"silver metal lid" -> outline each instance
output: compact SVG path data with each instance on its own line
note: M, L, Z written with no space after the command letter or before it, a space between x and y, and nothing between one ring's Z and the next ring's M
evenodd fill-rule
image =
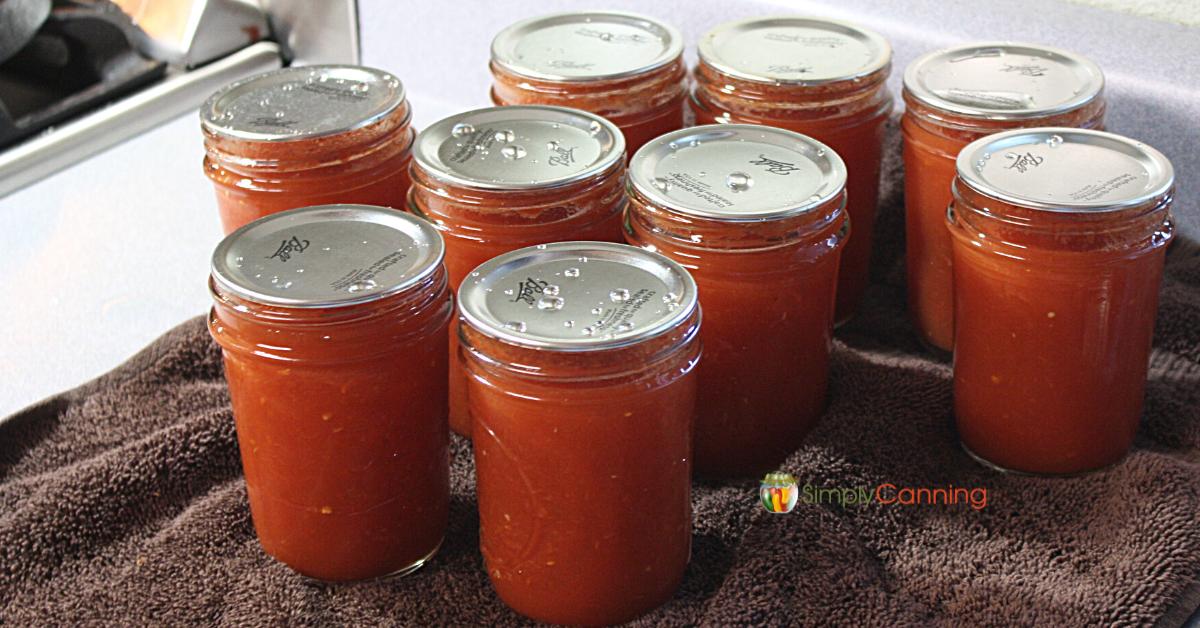
M698 44L699 57L706 64L724 74L744 80L778 84L817 85L863 77L876 72L891 62L892 51L888 42L877 33L849 23L833 20L793 16L775 16L745 19L722 24L704 34Z
M245 140L269 142L310 138L340 133L366 126L387 116L405 101L404 87L397 78L386 72L366 67L345 65L326 65L283 68L238 81L213 94L200 108L202 127L217 135Z
M841 157L824 144L804 135L773 127L739 124L715 124L684 129L663 135L644 145L632 158L629 165L629 183L653 203L685 214L725 220L767 220L794 216L813 209L838 195L845 187L847 171Z
M420 168L437 179L469 188L509 190L551 187L586 179L609 169L624 158L625 140L619 129L606 119L583 111L561 107L529 105L485 108L458 114L437 122L420 133L414 147L413 157Z
M487 335L518 346L565 351L609 349L634 344L666 333L691 316L697 306L697 286L687 270L664 256L627 245L597 242L561 242L520 249L487 261L470 274L459 288L460 311L467 323Z
M1037 128L1008 131L988 136L969 144L960 153L957 162L957 172L962 181L982 194L1023 207L1060 212L1090 212L1115 210L1140 205L1169 191L1174 183L1173 166L1162 153L1141 143L1112 133L1068 128Z
M493 61L511 73L530 78L552 81L586 81L615 79L637 75L670 64L682 55L683 46L681 33L673 27L648 17L633 13L609 11L550 14L517 22L501 31L492 42L491 55Z
M302 308L349 306L372 301L401 292L425 279L440 266L444 253L443 240L431 224L410 214L386 208L362 205L324 205L291 210L270 215L244 226L226 237L216 248L212 260L212 278L221 290L243 299L263 304Z
M919 58L907 67L904 78L904 89L915 99L931 107L965 116L1001 120L1019 120L1071 111L1091 102L1103 90L1104 78L1099 67L1088 59L1067 51L1040 45L1002 42L983 42L932 52Z

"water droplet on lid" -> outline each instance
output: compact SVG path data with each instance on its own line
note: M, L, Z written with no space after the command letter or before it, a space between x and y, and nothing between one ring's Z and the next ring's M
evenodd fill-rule
M515 133L510 130L501 130L495 132L493 136L496 142L506 143L514 141L516 137Z
M827 151L826 150L822 148L817 151L816 154L819 157L824 157Z
M594 335L597 331L595 327L591 326L587 326L582 330L585 335L590 336Z
M284 117L285 113L282 111L277 111L273 114L275 118L280 119Z
M505 291L504 289L504 294L508 296L512 296L514 294L514 290L512 289L506 289Z
M582 256L578 258L578 261L582 263L586 263L588 262L588 258L586 256Z
M370 87L368 83L356 83L351 89L356 92L363 93L368 92Z
M743 172L733 172L726 177L726 184L729 189L735 192L742 192L751 188L754 182L751 176Z
M629 299L630 294L627 289L618 289L610 291L609 296L610 300L614 302L623 302Z
M270 99L268 98L263 98L258 101L259 106L265 107L270 105Z
M603 308L599 306L591 308L591 313L594 315L601 315L603 312Z
M281 88L282 91L293 91L295 87L295 84L291 83L286 83L288 84L284 84Z
M555 296L543 296L537 303L538 310L561 310L565 303L563 298Z
M548 247L547 246L546 244L537 244L535 248L539 250L544 250Z
M699 171L696 173L698 177L705 177L706 175L706 171Z
M600 34L600 39L604 41L611 41L612 39L612 34L608 32L604 32Z
M655 177L651 181L655 188L656 188L663 192L667 192L671 189L672 185L669 180L659 177Z
M352 293L367 291L376 288L376 283L372 280L368 279L354 282L348 286L347 290Z
M543 294L551 296L558 296L560 288L556 285L550 284L543 288Z
M510 321L505 324L505 327L510 330L518 332L525 332L527 328L526 322L521 321Z
M616 331L628 331L634 328L634 324L628 321L623 321L616 326Z
M575 278L579 277L580 273L579 269L572 267L573 268L568 268L564 270L563 275L569 278Z
M559 142L555 140L551 140L547 142L547 148L552 151L558 150L560 146Z
M663 295L662 300L665 303L669 303L677 301L679 297L675 293L669 292L667 294Z
M1056 148L1062 144L1064 140L1060 135L1055 134L1050 137L1046 140L1046 144L1051 148Z
M572 320L568 320L563 323L564 327L568 328L572 328L575 324L576 323Z
M526 150L522 147L518 145L507 145L501 149L501 153L505 158L515 160L520 159L526 156Z
M599 135L603 128L601 124L598 121L592 120L589 125L589 134L593 136Z
M457 123L452 128L451 132L452 136L460 138L472 134L475 130L473 126L467 123Z

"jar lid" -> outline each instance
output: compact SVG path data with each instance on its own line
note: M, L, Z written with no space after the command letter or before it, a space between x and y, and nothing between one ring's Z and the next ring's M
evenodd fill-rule
M680 57L683 49L682 36L677 29L654 19L634 13L610 11L559 13L536 17L515 23L501 31L492 42L491 55L493 61L511 73L530 78L551 81L588 81L617 79L633 76L668 65Z
M983 42L937 51L922 56L908 66L904 76L904 89L909 95L927 106L967 117L1000 120L1020 120L1073 111L1094 100L1103 90L1104 78L1099 66L1084 57L1064 50L1034 44Z
M476 268L461 284L458 294L461 314L467 323L482 333L514 345L533 348L566 351L602 350L631 345L669 332L691 316L697 306L697 286L689 273L680 265L659 254L622 244L595 242L563 242L524 248L497 257Z
M386 208L363 205L324 205L291 210L270 215L250 223L228 235L216 248L212 260L212 278L222 291L255 303L299 308L340 307L370 302L402 292L425 279L441 266L444 250L442 238L429 223L410 214Z
M607 119L579 110L555 106L524 105L486 108L458 114L439 121L420 133L414 146L413 157L417 165L432 177L456 185L477 189L516 190L551 187L583 180L608 170L624 159L625 141L621 131Z
M957 158L957 172L962 182L984 195L1023 207L1058 212L1091 212L1116 210L1140 205L1167 193L1174 186L1173 166L1162 153L1142 143L1111 133L1070 128L1036 128L1007 131L985 137L966 146Z
M233 83L216 92L200 107L201 126L215 135L244 140L266 142L303 139L332 135L367 126L387 116L405 101L405 91L400 81L389 73L371 68L346 65L288 67L253 76Z
M698 53L702 62L723 74L748 81L795 85L819 85L868 76L887 66L891 62L892 51L887 41L877 33L846 22L797 16L776 16L745 19L722 24L704 34L698 43Z
M629 165L629 184L655 204L689 215L726 220L766 220L790 217L812 210L840 194L846 183L847 171L842 159L829 147L805 135L772 127L741 124L715 124L684 129L663 135L644 145L632 158Z

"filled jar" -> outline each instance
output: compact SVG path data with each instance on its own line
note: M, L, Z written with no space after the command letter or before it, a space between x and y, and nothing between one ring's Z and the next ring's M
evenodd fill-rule
M256 219L287 209L334 203L366 204L403 209L409 183L408 168L415 132L410 126L411 113L401 81L387 72L361 66L337 65L284 68L238 81L215 93L200 109L205 148L204 171L214 184L221 221L226 234Z
M415 145L409 211L431 221L444 237L450 286L455 291L469 271L497 255L531 245L568 240L621 241L620 215L625 204L623 181L625 171L624 142L621 132L605 118L574 109L544 106L491 107L462 113L437 122L421 133ZM459 434L471 435L471 423L464 399L464 383L457 357L457 334L451 334L450 426Z
M951 241L944 227L945 210L951 200L950 186L956 175L956 160L961 149L981 137L1009 129L1042 126L1063 126L1093 129L1102 127L1106 107L1102 95L1104 79L1099 67L1080 55L1040 45L984 42L933 52L917 59L905 70L903 96L907 108L902 120L905 177L907 290L910 315L922 342L936 351L951 351L954 332L954 300Z
M210 285L214 301L208 328L221 347L254 527L264 551L302 574L323 580L344 581L407 573L427 562L441 544L448 520L448 431L446 426L447 326L454 309L442 261L443 245L438 233L427 222L391 209L353 205L333 205L290 210L253 222L225 238L214 252Z
M825 405L839 259L849 233L845 165L834 151L807 136L772 127L723 123L669 133L647 144L630 161L626 239L632 244L666 255L689 270L697 283L705 316L703 334L705 357L698 369L699 385L695 442L695 466L698 475L757 477L776 468L796 449L821 415Z
M1173 234L1170 212L1173 190L1173 167L1160 152L1132 140L1105 132L1064 128L1041 128L1000 133L971 143L959 156L953 203L946 219L953 242L956 331L954 345L954 407L959 434L965 449L992 467L1032 473L1065 474L1096 469L1118 461L1131 446L1141 417L1150 350L1166 247Z
M655 136L683 127L687 77L681 35L674 27L642 15L611 11L555 13L521 21L502 30L492 42L490 68L494 79L490 97L496 105L537 104L556 105L581 109L610 119L624 134L629 155Z
M691 526L690 484L693 416L696 391L694 368L700 357L700 317L695 284L685 270L665 257L621 244L568 241L523 249L493 259L475 270L459 289L462 350L469 378L468 399L476 422L473 442L477 476L481 549L490 581L501 599L519 613L547 623L597 625L627 622L669 600L681 582L690 556Z
M775 126L807 135L833 148L845 162L847 170L848 213L855 230L842 252L838 279L836 321L840 323L850 319L868 284L872 239L878 201L885 126L894 104L886 83L891 69L891 47L882 36L856 25L832 20L790 16L755 18L727 23L708 31L698 42L699 57L690 104L698 124L745 123Z

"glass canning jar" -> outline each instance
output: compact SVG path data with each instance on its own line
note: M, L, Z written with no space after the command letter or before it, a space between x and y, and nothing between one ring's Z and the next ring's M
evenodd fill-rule
M593 242L566 242L521 249L493 259L472 273L459 290L462 351L469 377L468 398L476 422L473 442L477 472L481 548L489 578L501 599L513 609L536 620L558 624L603 625L629 621L669 600L681 582L689 559L691 536L691 456L696 387L694 368L700 358L700 317L695 284L684 269L662 256L625 245Z
M945 223L953 240L956 331L954 345L954 407L960 437L967 450L994 467L1025 472L1062 474L1091 470L1118 461L1130 447L1140 419L1166 246L1173 235L1170 212L1173 190L1172 166L1161 153L1135 141L1108 133L1067 128L1040 128L999 133L969 144L960 154L953 202Z
M403 209L409 183L408 168L415 132L410 126L411 112L401 82L389 73L366 67L341 65L290 67L241 80L218 91L201 107L200 114L205 147L204 172L214 184L221 221L226 233L269 214L293 208L336 203L366 204Z
M214 301L208 328L222 349L253 523L263 550L302 574L324 580L357 580L410 572L428 560L441 544L448 520L448 431L446 425L446 330L453 308L442 259L442 239L429 224L404 213L377 207L335 204L287 211L253 222L228 236L214 252L210 286Z
M723 24L707 32L698 42L699 57L690 104L698 124L725 123L747 123L774 126L805 134L833 148L845 162L847 172L847 210L855 230L842 252L838 278L836 322L844 322L852 316L868 284L872 237L878 200L885 126L894 104L886 82L891 70L891 47L882 36L859 26L839 21L793 16L778 16L747 19Z
M910 314L922 342L938 351L951 351L954 329L951 241L944 227L944 218L956 172L956 160L961 149L981 137L1009 129L1043 126L1102 128L1105 110L1103 94L1104 78L1099 67L1081 55L1040 45L1012 43L983 42L932 52L911 63L905 71L903 97L907 108L901 121L904 141L907 285Z
M606 117L619 127L625 137L629 155L655 136L683 127L687 80L681 33L672 26L642 15L612 11L555 13L521 21L501 30L492 43L490 67L494 80L490 95L496 105L539 104L573 107Z
M545 106L511 106L470 111L441 120L421 133L414 150L409 211L431 221L445 238L450 286L455 291L470 270L499 254L536 244L579 239L617 242L621 241L620 219L625 203L623 180L625 171L624 142L620 131L608 120L579 110ZM451 334L450 425L457 433L470 436L471 429L457 347L457 334Z
M850 220L846 212L846 167L837 154L819 141L782 129L754 125L724 124L690 128L665 135L644 146L630 161L626 239L632 244L666 255L691 271L697 283L705 316L703 335L706 355L698 370L699 385L694 464L699 475L757 477L776 468L797 447L821 415L825 406L839 258L849 234Z

